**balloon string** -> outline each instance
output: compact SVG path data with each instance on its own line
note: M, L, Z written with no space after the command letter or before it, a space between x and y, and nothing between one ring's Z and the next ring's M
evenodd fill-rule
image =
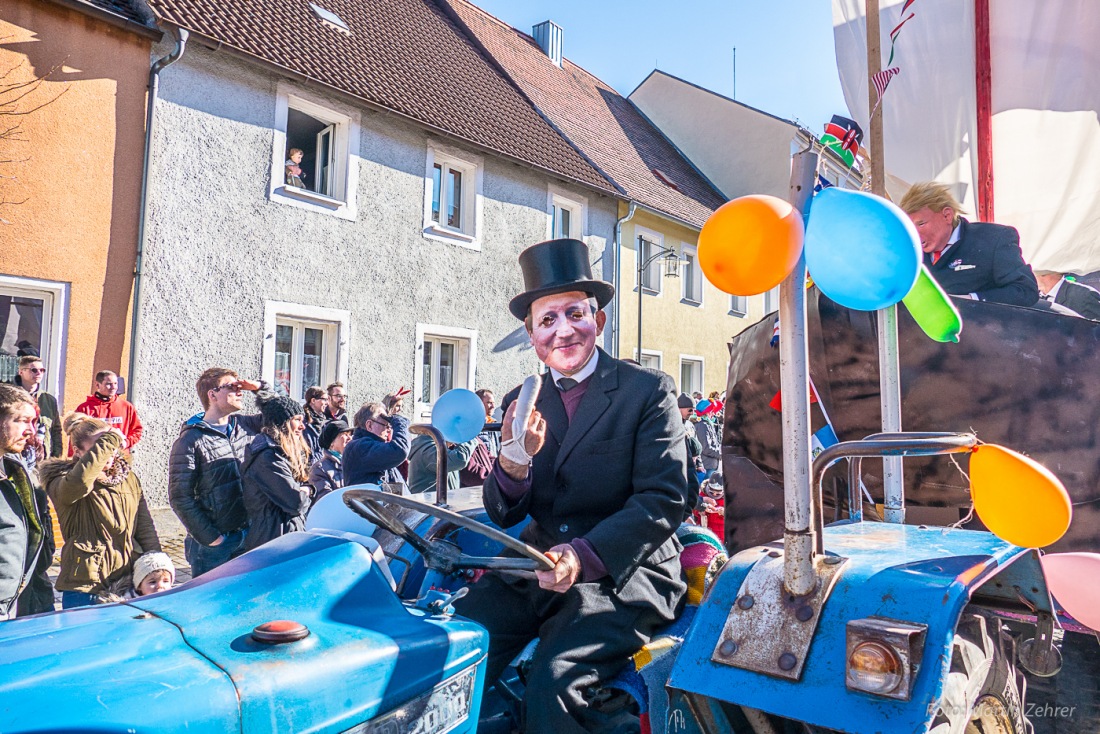
M950 525L948 529L958 529L963 525L973 520L975 511L973 501L971 501L968 512L965 516L956 523ZM968 491L970 486L970 479L967 473L961 467L953 454L949 454L948 457L960 474L966 479L967 483Z

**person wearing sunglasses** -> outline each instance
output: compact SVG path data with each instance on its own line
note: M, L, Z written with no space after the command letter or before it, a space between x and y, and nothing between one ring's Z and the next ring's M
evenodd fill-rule
M36 400L39 410L39 438L42 442L45 456L55 458L62 455L62 429L56 397L42 389L42 383L45 378L46 370L40 357L34 356L25 356L20 358L15 384L28 392Z
M408 428L409 420L396 412L400 409L400 401L391 395L390 403L396 407L392 416L383 403L368 403L358 410L354 418L355 431L344 452L343 465L345 486L366 483L381 485L391 483L404 487L406 483L398 468L408 457L410 444Z
M195 386L204 410L183 423L171 451L169 466L169 500L173 510L187 531L184 548L193 576L197 577L244 552L244 543L249 523L242 492L241 467L247 449L262 427L262 415L241 415L244 391L255 392L259 401L274 396L264 383L241 379L235 371L217 366L202 372Z

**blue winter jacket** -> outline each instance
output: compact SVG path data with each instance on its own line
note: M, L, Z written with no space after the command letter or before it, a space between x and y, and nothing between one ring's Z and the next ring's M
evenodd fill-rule
M408 419L401 416L394 416L390 418L393 431L392 439L387 442L362 428L356 427L352 439L345 448L343 457L344 487L363 483L380 484L387 482L406 483L397 468L407 459L409 451Z

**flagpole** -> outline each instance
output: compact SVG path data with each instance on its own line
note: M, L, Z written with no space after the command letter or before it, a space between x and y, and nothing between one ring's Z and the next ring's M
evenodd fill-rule
M882 116L881 106L877 105L876 92L873 79L881 70L881 40L879 0L866 0L867 48L868 107L869 115L869 147L871 151L871 192L877 195L885 197L885 169L882 151L883 141Z
M877 94L873 78L881 71L881 40L879 0L866 0L868 101L871 160L871 193L886 197L884 141L882 122L884 107ZM902 431L901 416L900 373L898 342L897 305L877 311L882 432L898 432ZM902 457L891 456L883 458L885 521L897 523L904 522L904 494Z

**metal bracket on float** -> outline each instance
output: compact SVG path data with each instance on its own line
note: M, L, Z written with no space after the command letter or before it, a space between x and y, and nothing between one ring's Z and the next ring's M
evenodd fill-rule
M1061 651L1055 644L1055 631L1057 624L1054 616L1049 611L1037 611L1036 636L1021 642L1018 652L1018 663L1031 674L1041 677L1051 677L1057 674L1061 669L1063 664Z
M836 555L814 556L813 569L816 580L809 594L798 596L789 594L784 587L784 567L783 550L764 547L759 550L764 554L749 571L741 585L737 599L727 618L711 657L714 662L789 680L799 680L824 605L848 559Z

